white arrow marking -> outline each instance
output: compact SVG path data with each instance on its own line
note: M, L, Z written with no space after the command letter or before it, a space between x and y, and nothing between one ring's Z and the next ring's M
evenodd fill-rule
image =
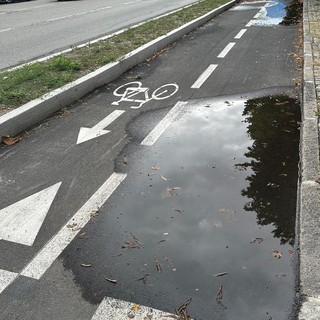
M0 293L16 278L18 274L13 272L8 271L0 269Z
M101 207L113 193L120 184L126 177L126 174L118 173L113 173L105 182L78 211L61 229L41 250L29 264L25 268L20 274L24 276L36 279L40 279L40 278L68 245L77 235L80 231L90 220L92 211ZM76 230L68 226L73 223L76 226Z
M174 316L166 312L143 306L121 300L116 299L109 297L105 297L96 311L91 320L115 320L113 319L122 320L127 320L130 316L130 315L136 319L151 319L156 320L173 318Z
M52 186L38 192L7 207L0 210L0 239L18 243L25 245L32 246L37 235L61 184L60 182Z
M77 144L79 144L92 139L108 133L111 131L107 130L103 130L105 128L109 125L122 114L126 111L123 110L114 110L112 113L107 116L97 124L94 127L90 128L81 127L78 135Z

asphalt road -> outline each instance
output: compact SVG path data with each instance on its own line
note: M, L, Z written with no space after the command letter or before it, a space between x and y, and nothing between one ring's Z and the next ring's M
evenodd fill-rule
M231 168L246 160L245 151L251 144L242 113L248 99L282 93L295 95L294 80L296 76L294 57L297 28L275 25L260 18L264 4L236 7L179 41L155 58L133 69L118 80L100 89L76 105L28 132L18 144L0 148L0 215L3 220L0 225L0 299L1 319L127 319L132 313L144 311L141 305L171 313L192 296L191 313L196 319L208 319L214 312L216 319L288 319L295 302L295 272L291 255L292 247L284 233L279 237L272 228L275 220L264 226L256 223L256 217L244 212L245 200L240 195L248 174L241 171L237 176ZM212 274L230 271L231 277L214 283ZM265 239L260 249L250 247L250 240L256 237ZM222 283L226 289L224 298L216 300L217 291ZM107 297L128 301L140 305L129 305L103 299ZM281 248L283 254L280 260L272 256L272 252ZM212 238L213 231L227 224L217 238ZM294 203L295 199L278 199L278 204ZM159 247L171 241L177 245L167 248ZM218 167L216 176L212 176L212 170ZM120 86L129 84L127 91ZM218 217L224 212L225 218Z
M1 45L0 52L0 70L51 54L111 33L189 4L195 0L180 0L176 1L162 0L123 0L119 1L109 0L71 1L39 0L0 5L0 41Z

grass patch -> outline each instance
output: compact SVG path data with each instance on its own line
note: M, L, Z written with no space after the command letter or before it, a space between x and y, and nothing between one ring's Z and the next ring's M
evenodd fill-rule
M230 0L204 0L189 7L164 17L155 20L149 21L135 28L130 29L109 39L98 42L82 48L76 48L70 52L43 62L27 65L15 70L0 73L0 109L4 110L15 108L36 98L37 98L50 91L60 87L80 77L89 73L106 64L117 60L126 54L146 43L160 36L164 35L170 31L228 2Z

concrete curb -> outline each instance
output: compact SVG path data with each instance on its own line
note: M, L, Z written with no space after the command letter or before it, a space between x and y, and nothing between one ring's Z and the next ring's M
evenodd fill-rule
M320 203L320 184L314 181L320 176L318 123L316 95L316 87L314 75L313 64L312 38L310 34L309 23L309 8L310 0L304 0L303 15L304 49L303 90L302 122L300 150L301 170L300 183L298 195L300 226L300 287L302 300L302 304L299 316L299 320L316 320L320 319L320 276L319 272L320 258L320 217L319 213Z
M197 28L231 7L239 1L233 0L184 25L150 42L128 54L118 61L104 66L93 72L77 80L51 92L20 107L0 117L0 136L8 135L13 136L44 120L56 112L69 105L77 101L95 89L118 78L122 74L136 65L144 61L155 53Z

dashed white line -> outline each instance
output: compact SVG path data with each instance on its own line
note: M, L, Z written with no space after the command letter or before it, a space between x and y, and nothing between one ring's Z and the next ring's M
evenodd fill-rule
M11 284L18 275L18 273L16 273L5 270L0 269L0 293L10 284Z
M250 27L254 22L255 21L251 20L246 24L246 27Z
M247 30L248 29L243 29L233 38L236 39L240 39L244 34Z
M217 57L220 58L224 58L226 56L236 43L234 42L230 42L221 52Z
M36 279L40 279L46 271L68 245L76 236L79 232L90 220L92 211L97 209L102 206L126 177L128 174L117 173L113 173L107 180L93 195L65 225L43 248L35 257L24 269L20 274L24 276ZM70 228L70 225L74 225L74 228Z
M200 76L197 80L191 87L197 89L201 87L203 83L207 80L212 73L217 67L219 65L214 64L211 64Z
M129 1L131 2L122 3L125 5L136 3L133 1Z
M254 17L254 19L256 19L260 17L261 13L259 11Z
M141 145L148 146L152 146L165 131L179 115L187 103L188 102L182 102L178 101L175 105L168 113L158 124L149 134L141 143Z
M51 22L56 21L73 17L75 17L91 13L101 11L112 8L112 6L106 6L108 7L104 7L90 10L89 11L81 12L69 15L58 17L46 20L46 22Z

